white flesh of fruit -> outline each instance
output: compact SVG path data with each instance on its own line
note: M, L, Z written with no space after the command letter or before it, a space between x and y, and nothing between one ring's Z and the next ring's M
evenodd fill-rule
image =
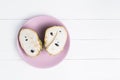
M37 56L40 52L42 48L42 44L36 32L31 29L21 29L20 33L19 34L19 41L22 48L28 56Z
M67 33L64 27L52 26L54 27L49 28L46 30L45 39L45 44L46 50L47 50L49 54L54 55L55 55L61 52L63 49L66 43L67 37ZM51 34L52 32L52 36Z

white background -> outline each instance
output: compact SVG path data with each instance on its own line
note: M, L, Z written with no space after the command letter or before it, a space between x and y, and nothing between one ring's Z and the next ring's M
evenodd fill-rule
M120 80L120 0L0 0L0 54L0 80L53 80ZM16 37L18 30L23 23L29 18L35 16L40 15L42 14L46 14L51 15L57 18L64 23L68 30L71 38L71 44L70 49L66 58L58 65L54 67L46 69L41 69L33 67L27 64L22 60L18 54L17 48L16 45Z

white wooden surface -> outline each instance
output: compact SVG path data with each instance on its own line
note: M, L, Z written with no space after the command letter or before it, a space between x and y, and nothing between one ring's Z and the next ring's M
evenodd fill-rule
M36 80L40 79L45 80L79 80L120 80L120 1L118 0L0 0L0 51L1 49L0 58L0 79L3 80ZM17 50L16 43L16 36L19 29L22 24L29 18L35 16L40 15L42 14L46 14L54 16L64 23L66 26L69 32L71 39L71 44L70 49L66 58L58 65L52 68L46 69L40 69L32 67L24 62L20 57Z

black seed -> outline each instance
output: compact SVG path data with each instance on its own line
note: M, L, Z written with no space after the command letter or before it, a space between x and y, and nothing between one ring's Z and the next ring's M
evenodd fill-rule
M32 53L34 53L34 50L31 50Z
M49 34L53 36L53 33L52 32Z
M24 37L27 38L27 36Z
M59 44L55 43L56 46L59 46Z
M25 39L25 41L28 41L28 39Z
M61 32L61 31L62 30L58 31Z

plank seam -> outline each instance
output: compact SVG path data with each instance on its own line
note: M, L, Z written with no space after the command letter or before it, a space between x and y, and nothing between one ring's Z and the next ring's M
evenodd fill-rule
M87 59L63 59L66 61L91 61L104 60L120 60L120 58L87 58L89 59L85 58ZM21 60L23 59L0 59L0 61L12 61Z
M120 20L120 19L83 19L85 18L81 19L61 19L57 18L60 20ZM30 20L28 19L0 19L1 20Z

